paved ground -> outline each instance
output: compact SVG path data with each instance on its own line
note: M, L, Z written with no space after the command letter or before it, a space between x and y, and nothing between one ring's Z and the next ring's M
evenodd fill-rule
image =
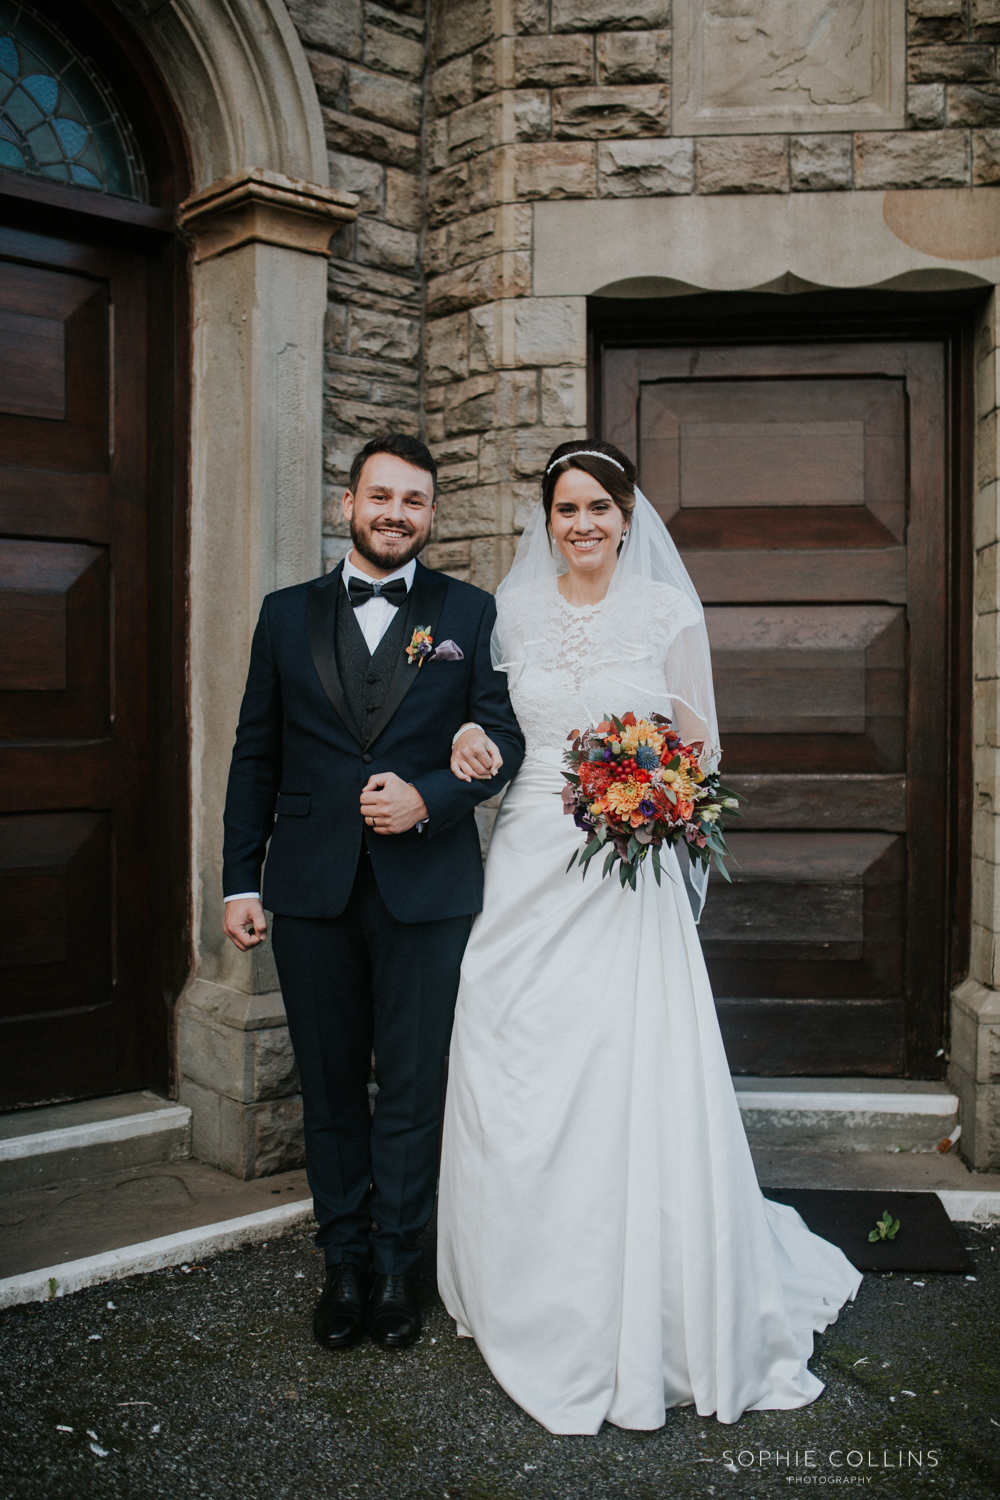
M788 1485L873 1491L883 1498L941 1493L963 1500L994 1500L1000 1489L1000 1227L961 1226L976 1265L976 1281L949 1276L868 1276L855 1303L818 1342L813 1367L828 1387L817 1403L799 1412L748 1414L731 1428L678 1408L656 1434L634 1434L607 1427L595 1438L553 1438L515 1407L496 1385L473 1344L458 1341L427 1279L428 1315L424 1340L410 1352L388 1355L369 1343L337 1357L312 1345L307 1322L321 1277L321 1259L305 1235L231 1252L201 1266L163 1271L0 1313L0 1492L6 1500L187 1500L516 1500L768 1495Z

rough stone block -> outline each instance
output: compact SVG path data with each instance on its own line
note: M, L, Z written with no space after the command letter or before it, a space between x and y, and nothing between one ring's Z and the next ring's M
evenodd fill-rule
M460 217L469 211L470 202L469 187L469 168L467 164L461 163L443 171L435 173L428 178L427 191L428 219L432 225L443 224Z
M553 129L556 136L565 139L628 138L669 135L669 90L665 85L653 86L647 85L559 89L553 92Z
M424 158L428 172L434 172L448 167L447 119L427 121L424 136Z
M526 141L547 140L551 133L552 117L550 98L548 91L521 89L513 93L514 134L517 141Z
M347 114L324 107L322 111L328 144L333 148L355 155L366 157L405 169L414 170L419 167L419 141L417 137L358 115Z
M496 424L497 405L496 401L497 377L493 375L474 376L444 390L445 429L447 434L486 431Z
M434 111L440 117L472 103L474 98L472 78L472 59L468 54L453 59L434 70L430 78L430 95Z
M602 85L618 85L663 82L670 82L671 56L671 35L668 30L642 32L630 31L599 34L596 39L597 82Z
M554 448L564 442L586 437L586 428L582 427L560 429L548 427L518 428L500 434L498 445L500 450L502 471L508 479L533 479L541 477Z
M423 42L370 24L365 29L363 60L367 66L377 71L395 74L402 77L419 80L424 72L425 50Z
M500 297L512 297L525 294L531 287L531 256L524 252L504 252L436 277L428 283L426 295L428 313L444 313L482 304Z
M621 197L691 193L694 188L694 149L692 139L662 138L664 139L601 143L598 147L598 191L601 196Z
M452 223L444 231L434 231L446 235L442 269L458 266L504 250L530 250L532 234L531 209L525 205L506 204L488 209ZM440 258L441 252L436 242L433 251L435 258Z
M362 440L348 445L344 443L344 452L349 448L351 458L363 442L388 430L398 430L414 436L419 436L419 413L415 410L401 407L381 406L337 398L324 398L324 407L333 423L342 431ZM336 448L336 436L332 441Z
M826 191L847 189L852 186L852 136L845 134L810 134L791 138L790 147L791 183L793 190L806 191Z
M442 437L435 448L435 456L440 463L459 464L478 458L481 440L478 434L456 434Z
M425 273L429 275L439 274L448 269L448 230L446 226L427 231L424 238L423 265Z
M347 62L328 54L307 49L305 54L315 83L317 96L321 104L338 109L346 108L349 68Z
M432 569L452 573L456 570L467 570L470 564L470 540L447 542L436 542L428 545L421 557L426 566Z
M385 169L380 164L331 150L328 154L331 187L358 194L359 199L358 212L362 215L377 215L383 212L385 198L384 187Z
M351 310L347 347L348 354L372 358L408 362L415 360L418 356L420 347L420 328L418 319L398 317L361 308Z
M907 59L908 81L912 83L989 81L994 77L994 63L993 48L981 45L934 45L921 47L910 47Z
M421 126L422 108L422 90L417 84L352 65L349 85L350 113L372 119L399 130L418 134Z
M966 32L964 8L965 0L908 0L908 36L910 43L963 40Z
M959 131L940 131L859 133L855 137L855 183L860 188L900 188L965 186L969 180L968 147L966 137Z
M289 15L304 46L324 49L353 60L360 58L362 45L362 0L287 0Z
M403 172L395 168L386 168L385 195L385 217L390 224L417 232L422 228L422 218L420 180L416 175Z
M429 321L426 328L425 343L425 367L427 380L433 382L464 380L469 373L468 350L468 314L462 313L450 317Z
M586 365L586 303L584 297L550 297L546 298L526 298L515 305L515 362L519 365Z
M453 57L469 52L491 38L493 30L493 17L492 0L436 0L432 15L432 52L435 62L442 63Z
M947 88L947 116L949 125L981 127L1000 125L1000 83L986 83L979 85L954 85Z
M346 348L348 316L348 308L345 304L336 302L329 302L327 308L324 319L324 345L327 350L342 350Z
M994 185L1000 183L1000 129L975 131L972 134L973 160L973 185Z
M471 56L473 97L477 99L493 92L499 87L497 67L497 44L492 42L474 51Z
M997 449L998 433L997 413L993 411L977 421L976 444L976 480L978 490L998 480L998 453Z
M439 504L435 524L436 538L441 541L480 536L489 536L501 529L503 518L501 486L480 484L467 490L448 494Z
M497 382L494 426L498 428L534 425L538 420L538 379L535 370L502 371Z
M973 41L1000 43L1000 0L970 0L969 9L969 17L970 35Z
M475 459L449 464L439 463L437 478L437 491L439 495L453 491L464 490L477 483L478 475L478 464Z
M515 31L519 34L541 34L547 32L549 23L548 8L548 0L514 0L514 13Z
M378 4L376 0L366 0L366 20L368 24L402 35L422 39L425 34L425 8L424 0L388 0L385 5Z
M551 30L556 33L601 30L653 30L662 28L670 22L670 0L551 0Z
M910 128L921 129L940 129L946 124L946 92L944 84L935 84L908 85L906 96L907 123Z
M516 192L520 201L542 198L555 199L593 196L596 190L594 146L552 142L541 145L525 145L517 147L516 164Z
M515 44L515 83L520 86L558 87L593 83L594 76L593 43L588 36L570 36L519 37Z
M543 369L540 376L541 422L546 427L580 426L586 424L587 406L586 371L578 368Z
M395 270L416 271L418 267L419 242L418 235L410 231L398 228L380 220L369 218L360 218L357 222L357 259L364 264L384 267Z
M500 111L495 100L491 97L485 98L457 110L449 117L448 125L449 160L455 162L484 152L499 143Z
M779 193L789 191L788 152L786 138L779 136L723 136L699 138L696 148L697 189L701 193Z

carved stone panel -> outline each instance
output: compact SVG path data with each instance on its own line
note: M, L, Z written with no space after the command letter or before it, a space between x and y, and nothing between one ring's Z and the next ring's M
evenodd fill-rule
M674 135L890 129L904 126L905 62L905 0L674 0Z

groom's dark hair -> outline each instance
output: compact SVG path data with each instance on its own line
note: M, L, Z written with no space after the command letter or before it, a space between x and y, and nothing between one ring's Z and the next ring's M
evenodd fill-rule
M384 453L398 457L430 474L432 479L432 499L436 497L437 465L427 447L416 438L402 433L387 433L370 440L355 456L351 466L349 478L349 489L354 495L365 462L374 455Z

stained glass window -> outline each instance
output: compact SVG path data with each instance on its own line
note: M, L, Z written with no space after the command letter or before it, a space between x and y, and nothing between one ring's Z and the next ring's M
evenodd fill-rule
M143 202L147 196L140 158L127 123L110 92L93 67L60 32L29 5L0 0L0 167L53 181L81 186Z

